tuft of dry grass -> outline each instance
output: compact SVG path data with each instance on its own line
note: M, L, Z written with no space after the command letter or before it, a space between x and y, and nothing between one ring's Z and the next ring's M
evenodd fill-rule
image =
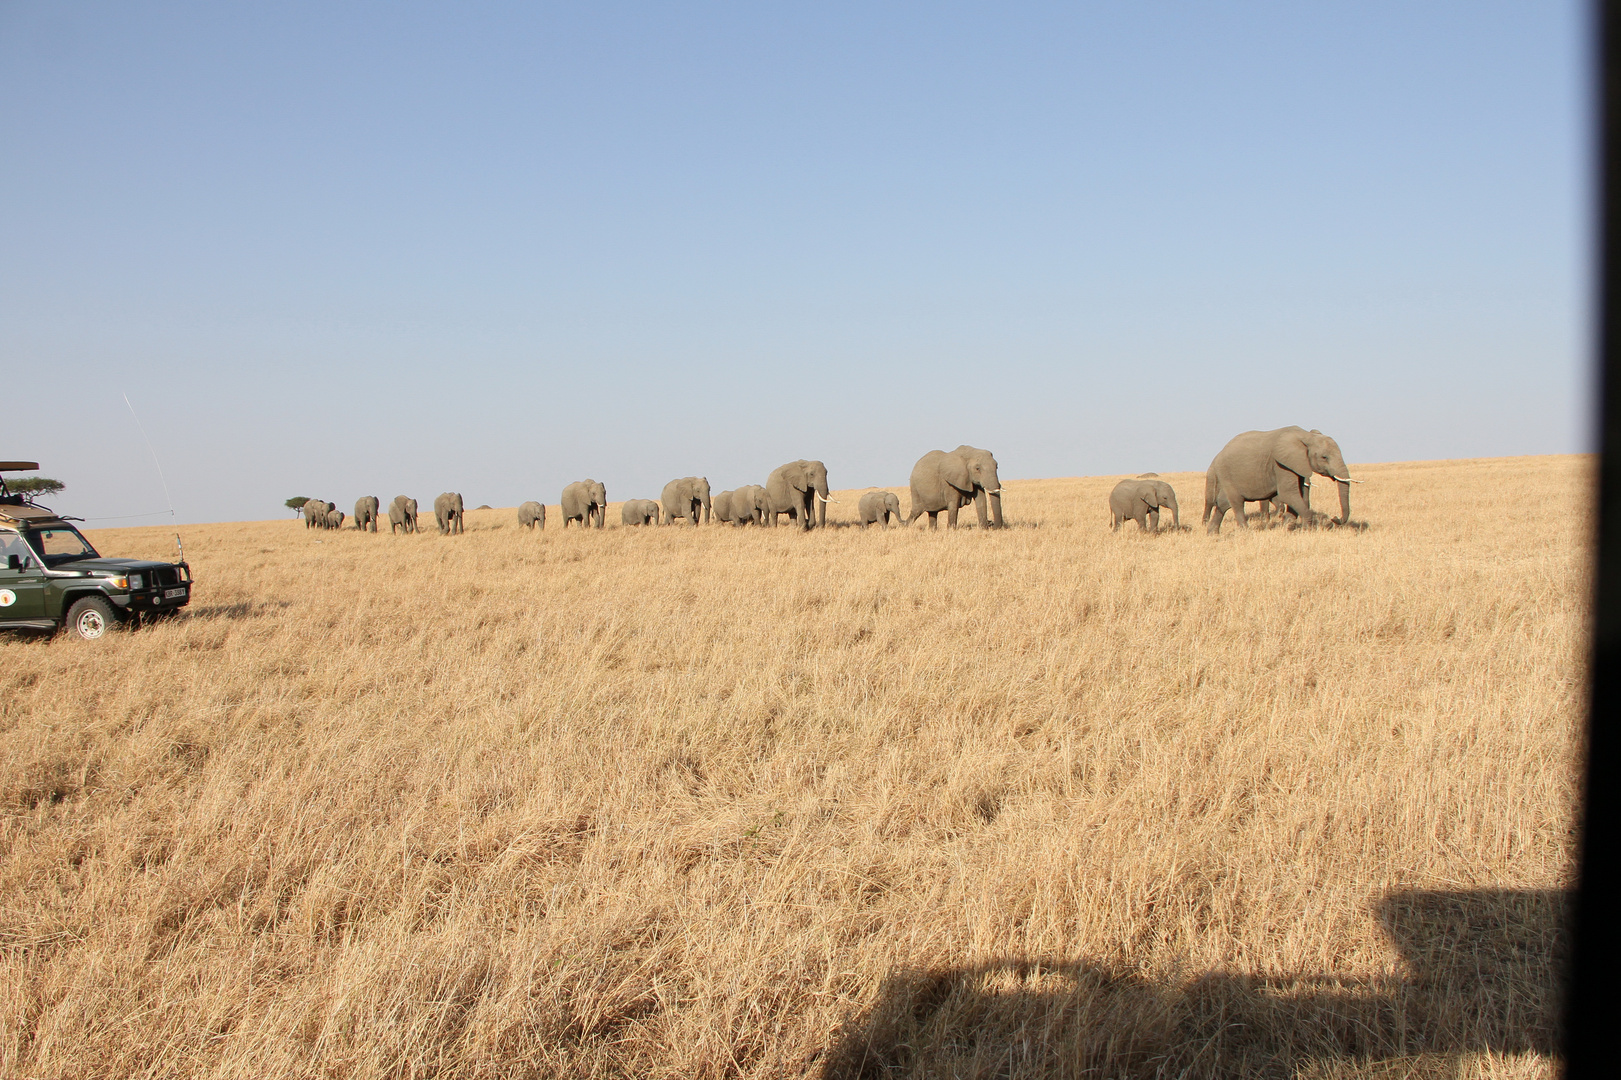
M0 634L0 1074L9 1077L207 1077L1552 1075L1554 992L1571 858L1588 603L1591 459L1558 457L1359 466L1353 509L1366 530L1234 530L1212 540L1197 527L1202 475L1172 476L1193 529L1153 536L1107 528L1110 477L1006 483L1007 530L620 528L525 533L511 510L471 511L463 537L308 532L295 520L184 528L197 597L184 617L95 645ZM173 530L126 529L91 534L107 553L168 557ZM832 508L853 519L856 491Z

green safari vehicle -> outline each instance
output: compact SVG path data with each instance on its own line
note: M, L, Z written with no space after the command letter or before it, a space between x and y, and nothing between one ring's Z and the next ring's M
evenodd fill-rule
M102 557L68 520L5 487L3 472L38 470L35 462L0 461L0 629L56 630L65 625L79 638L92 641L123 625L137 625L144 618L161 617L190 603L192 581L189 564Z

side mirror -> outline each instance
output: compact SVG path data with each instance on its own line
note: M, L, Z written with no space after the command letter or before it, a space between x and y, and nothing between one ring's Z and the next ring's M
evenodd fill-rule
M7 568L12 571L21 571L23 568L22 556L14 553L7 556Z

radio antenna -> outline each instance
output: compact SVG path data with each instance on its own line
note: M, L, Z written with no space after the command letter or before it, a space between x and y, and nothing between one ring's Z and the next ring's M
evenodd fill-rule
M123 398L154 461L165 494L169 515L174 517L174 510L169 492L158 457L135 411L126 393Z

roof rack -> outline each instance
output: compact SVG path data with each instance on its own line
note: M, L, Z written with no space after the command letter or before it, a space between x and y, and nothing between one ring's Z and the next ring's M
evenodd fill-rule
M43 507L25 504L0 503L0 522L8 524L33 526L46 522L56 522L62 520L56 512Z

